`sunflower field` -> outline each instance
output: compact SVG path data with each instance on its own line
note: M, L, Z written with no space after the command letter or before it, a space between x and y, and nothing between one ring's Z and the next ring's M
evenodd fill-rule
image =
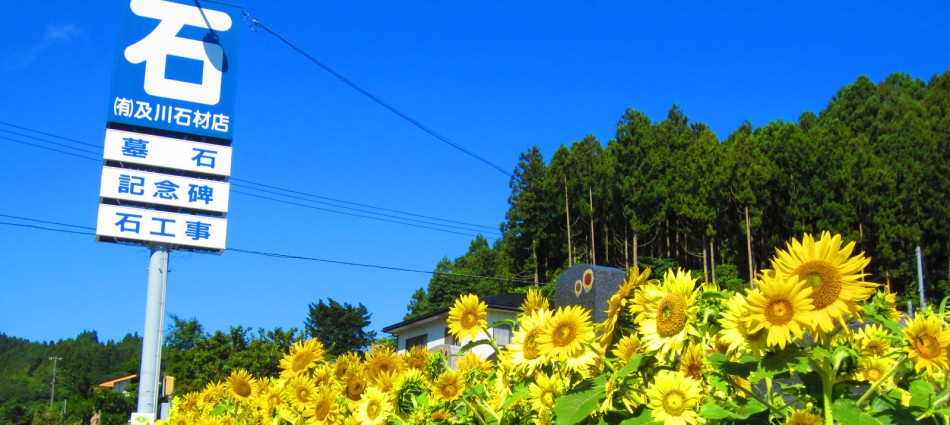
M576 305L553 308L538 292L530 290L517 320L486 324L486 306L473 295L461 296L449 311L449 330L460 340L474 340L462 348L452 369L444 355L416 348L399 355L390 347L374 346L362 354L350 353L327 362L322 344L314 340L300 341L282 358L280 378L258 378L243 370L233 372L226 381L208 383L203 391L175 397L167 424L637 424L661 423L665 425L751 423L876 425L910 423L950 424L950 334L944 302L938 309L919 311L912 319L895 310L895 294L868 280L863 270L870 260L862 254L853 254L854 244L827 233L792 240L771 259L771 269L763 270L745 292L733 293L710 283L702 284L681 269L653 277L650 270L630 269L624 283L608 301L605 321L592 324L591 312ZM509 325L515 330L510 344L500 348L487 336L490 326ZM494 360L483 359L469 350L483 343L495 349Z

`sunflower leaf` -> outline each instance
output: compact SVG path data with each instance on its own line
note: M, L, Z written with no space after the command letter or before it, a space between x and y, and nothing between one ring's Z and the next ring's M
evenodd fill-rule
M647 425L656 423L653 419L651 410L645 408L641 408L633 417L628 418L623 421L618 424L620 425Z
M799 347L792 345L788 345L785 349L775 352L767 353L763 358L758 369L757 368L750 378L750 381L754 382L788 372L793 369L803 373L810 371L811 367L809 366L807 353Z
M554 409L558 425L571 425L579 423L587 418L599 407L601 400L605 398L606 379L606 375L601 375L591 380L589 379L582 382L572 390L558 399Z
M909 388L909 391L911 395L910 406L927 410L932 407L934 399L936 396L936 391L931 383L921 380L917 380L912 382Z
M528 397L529 393L528 386L522 384L515 388L511 395L507 397L502 405L502 410L506 409L515 403Z
M504 325L508 325L511 329L515 329L518 325L516 321L511 319L503 319L495 322L491 324L488 328L489 329Z
M641 353L631 358L629 362L622 368L617 372L617 377L621 379L626 377L632 372L638 369L644 357Z
M883 425L881 420L861 411L854 400L844 399L837 399L832 406L832 410L835 420L839 423L844 423L858 425Z

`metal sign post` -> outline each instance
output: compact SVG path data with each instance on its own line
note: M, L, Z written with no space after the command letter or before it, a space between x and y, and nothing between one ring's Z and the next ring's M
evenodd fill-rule
M209 8L202 2L191 0L127 0L117 37L108 110L96 234L97 241L146 245L150 248L149 271L137 409L129 421L136 424L153 423L158 413L163 325L169 256L172 249L220 253L225 249L233 130L238 39L242 11L238 7L215 3Z
M148 283L145 317L145 326L143 338L143 346L139 379L137 412L155 413L158 397L158 382L161 363L161 350L163 330L162 325L165 308L165 299L169 251L167 245L159 243L150 244L151 255L149 264Z

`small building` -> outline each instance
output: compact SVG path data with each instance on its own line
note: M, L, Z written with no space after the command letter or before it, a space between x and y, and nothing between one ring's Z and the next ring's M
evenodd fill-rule
M99 387L104 387L109 389L115 392L127 395L126 387L130 384L137 382L137 377L136 373L131 375L125 376L117 379L105 382L99 384Z
M447 322L449 309L442 309L433 312L385 327L383 331L395 336L397 352L404 353L415 346L422 346L431 352L438 350L448 355L457 354L463 345L469 343L468 338L458 342L449 332ZM501 320L516 320L521 306L525 299L525 294L501 294L479 297L487 306L487 324L490 325ZM513 330L506 324L488 330L491 334L499 348L510 343ZM487 358L493 354L491 347L485 344L472 348L472 352ZM488 339L486 335L479 339ZM452 358L449 364L455 364Z

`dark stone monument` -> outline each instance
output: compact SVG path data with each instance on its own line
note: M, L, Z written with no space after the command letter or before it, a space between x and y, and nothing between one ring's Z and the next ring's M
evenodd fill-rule
M578 305L589 309L592 313L592 319L595 323L603 321L606 317L607 303L609 299L623 283L626 277L626 273L620 269L609 267L584 264L579 264L566 269L557 281L555 289L555 307Z

